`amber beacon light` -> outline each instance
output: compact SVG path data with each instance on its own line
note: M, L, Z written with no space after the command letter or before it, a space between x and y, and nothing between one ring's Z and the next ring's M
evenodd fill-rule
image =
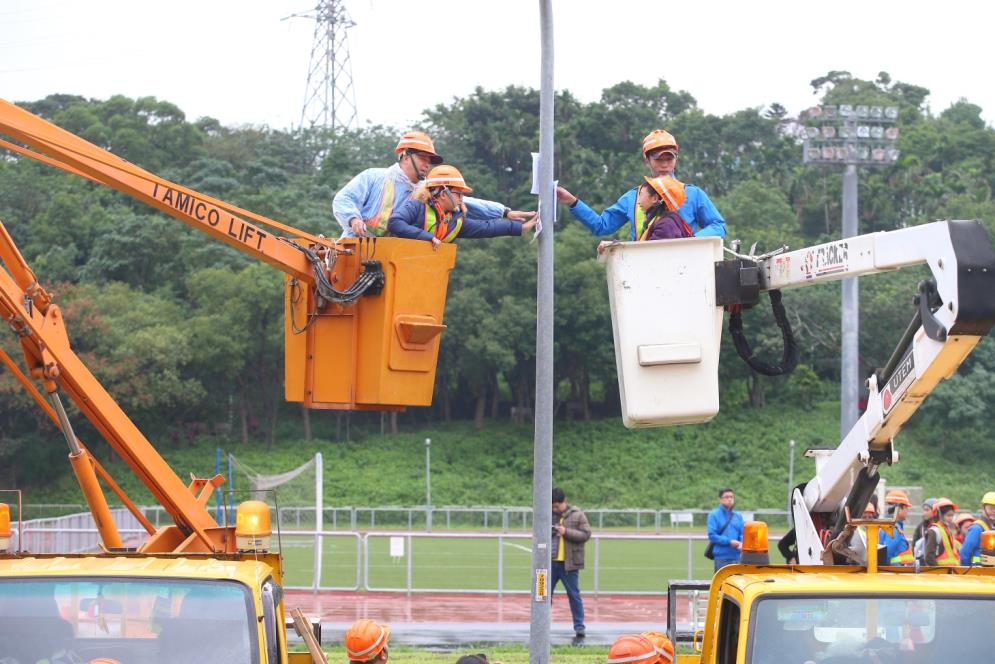
M759 565L769 564L768 545L768 527L765 522L751 521L744 525L741 562L744 564Z
M269 550L271 537L271 526L269 506L265 502L256 500L250 500L240 503L237 509L235 533L236 537L236 546L239 551L264 552Z

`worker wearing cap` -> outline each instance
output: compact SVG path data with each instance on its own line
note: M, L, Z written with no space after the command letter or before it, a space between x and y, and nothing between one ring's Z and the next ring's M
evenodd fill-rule
M895 520L895 525L892 534L887 534L884 529L879 530L879 546L885 546L887 550L888 565L912 566L915 561L912 550L904 531L905 521L911 504L906 492L898 489L888 491L885 500L887 508L887 515Z
M344 637L344 643L349 661L353 664L386 663L388 659L388 642L390 634L389 626L379 624L372 620L362 619L352 624L346 631Z
M401 137L395 149L399 161L388 168L369 168L356 175L333 198L333 214L343 229L343 237L365 236L369 235L378 236L385 234L390 215L407 201L418 182L424 179L431 166L441 164L443 160L435 151L433 141L425 132L409 131ZM469 216L477 219L504 218L520 221L528 220L534 213L511 210L496 202L467 198L465 202Z
M537 221L535 216L523 223L498 217L482 219L471 217L463 194L473 192L456 168L449 165L440 165L433 168L407 201L389 217L387 229L391 236L429 241L436 247L443 243L450 243L457 239L486 238L505 236L517 236L534 227Z
M924 556L926 565L933 566L956 566L960 565L959 547L953 533L953 523L958 506L946 497L938 498L934 506L937 516L936 521L927 529L924 547Z
M609 650L606 664L657 664L659 656L653 642L643 635L637 634L624 634L616 639Z
M984 494L981 503L981 509L977 520L969 527L960 550L960 564L965 566L972 565L979 565L981 561L980 552L980 539L983 532L990 530L995 530L995 491L991 491Z
M637 192L636 188L627 191L616 202L599 215L576 196L563 187L557 187L557 200L568 205L574 217L583 223L594 235L601 236L610 235L626 224L630 224L630 240L634 241L639 239L635 213ZM725 221L705 192L695 185L685 185L685 199L679 209L680 215L690 227L695 236L709 236L726 237ZM642 155L653 177L672 176L675 170L679 151L679 147L674 137L668 132L658 129L647 135L643 140Z

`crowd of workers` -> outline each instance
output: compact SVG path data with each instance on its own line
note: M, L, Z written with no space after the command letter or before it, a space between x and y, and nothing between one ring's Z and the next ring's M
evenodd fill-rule
M369 168L356 175L333 198L333 214L342 227L342 237L391 236L432 242L433 247L463 239L517 236L535 227L539 219L534 211L514 210L500 203L466 196L473 191L455 166L447 164L436 151L432 140L425 132L409 131L401 137L395 149L397 162L386 168ZM640 241L700 236L726 236L725 220L702 189L680 181L674 176L680 148L674 136L660 128L644 137L641 154L650 174L599 215L564 187L557 187L557 201L568 205L572 215L597 236L611 235L629 223L629 240Z

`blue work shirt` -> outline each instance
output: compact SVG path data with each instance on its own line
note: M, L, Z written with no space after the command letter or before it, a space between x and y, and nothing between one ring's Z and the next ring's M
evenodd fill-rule
M740 557L740 551L729 544L732 539L742 542L744 526L744 520L740 513L732 511L732 517L724 531L720 533L730 514L721 505L708 514L707 525L708 538L713 544L714 560L731 561L738 561Z
M878 542L879 546L886 546L887 551L888 565L892 559L911 547L905 535L903 521L897 521L892 535L889 536L883 529L879 530L878 535Z
M980 536L987 527L981 522L977 521L969 527L960 549L960 564L963 566L971 566L973 557L980 554Z
M468 206L468 210L456 239L490 238L504 236L520 236L522 231L522 223L501 218L501 213L482 219ZM387 228L389 234L398 237L431 241L434 235L424 229L425 204L410 198L390 216ZM453 225L463 212L456 210L450 220L449 226Z
M633 188L625 193L611 206L599 215L585 203L579 199L569 208L574 217L580 221L596 236L610 235L626 224L630 223L630 239L635 242L635 227L632 216L636 201L637 189ZM694 185L685 185L686 200L678 211L691 228L695 236L709 236L726 237L726 222L705 192Z
M378 215L384 194L385 184L389 177L394 183L395 195L391 214L396 213L409 199L417 183L412 183L398 163L386 168L369 168L359 173L334 195L332 208L334 216L343 230L342 237L354 237L350 224L352 218L359 218L365 221ZM464 204L477 218L490 218L501 217L505 207L498 203L464 196Z

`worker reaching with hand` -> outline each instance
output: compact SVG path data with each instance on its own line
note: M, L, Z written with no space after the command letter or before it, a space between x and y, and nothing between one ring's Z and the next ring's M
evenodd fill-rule
M387 226L389 234L396 237L429 241L436 247L443 243L451 243L457 239L486 238L505 236L518 236L536 225L537 219L535 215L522 223L495 215L488 216L475 213L467 205L463 194L473 192L456 168L449 165L439 165L430 170L426 178L416 189L409 200L390 216Z
M637 202L638 188L627 191L616 202L599 215L580 199L563 187L557 187L557 201L568 205L573 216L583 223L594 235L603 236L612 234L627 223L630 223L630 241L639 240L642 229L638 228L637 212L639 208ZM685 185L685 198L679 208L680 215L688 225L695 236L709 236L726 237L725 221L705 192L694 185ZM642 153L644 161L650 170L652 178L664 176L673 176L678 159L679 147L674 136L660 128L649 133L643 140Z
M394 151L399 161L387 168L369 168L356 175L333 198L333 214L343 229L342 237L381 236L385 234L390 216L406 203L418 183L425 178L430 168L443 162L443 158L436 153L432 139L425 132L409 131L401 137ZM515 221L525 221L534 216L533 212L512 210L499 203L471 198L465 198L464 203L470 215L481 218L503 217Z

